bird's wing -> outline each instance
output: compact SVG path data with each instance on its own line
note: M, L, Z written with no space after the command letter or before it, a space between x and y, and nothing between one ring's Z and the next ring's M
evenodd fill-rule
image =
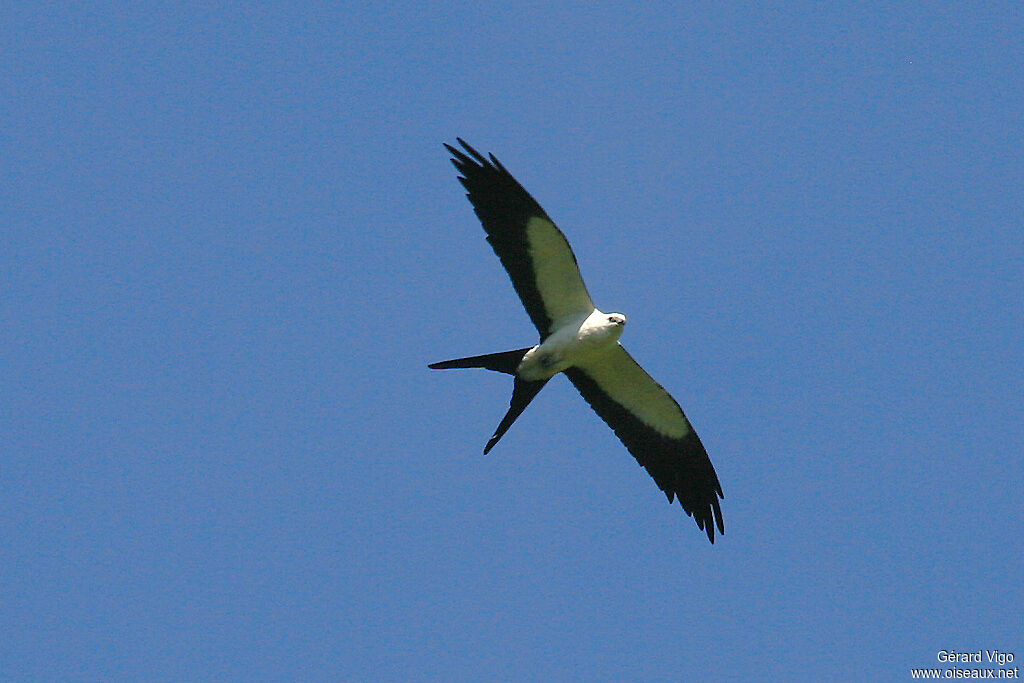
M716 523L720 532L724 534L723 521L719 498L724 498L720 482L703 445L676 401L626 351L619 343L615 348L582 364L563 371L590 405L613 430L630 452L652 477L671 502L676 496L686 513L692 517L713 543Z
M487 239L508 273L515 289L543 341L556 327L560 320L591 313L594 306L579 271L575 257L565 237L540 206L510 174L492 154L487 159L462 140L457 139L467 152L444 145L453 156L452 161L462 175L459 180L468 191L467 195L487 234Z

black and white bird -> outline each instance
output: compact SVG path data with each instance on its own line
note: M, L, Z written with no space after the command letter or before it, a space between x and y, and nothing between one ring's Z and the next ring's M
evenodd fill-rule
M432 369L483 368L512 375L515 383L509 409L483 450L489 452L553 375L563 372L596 412L604 420L672 502L675 497L713 544L716 524L720 533L725 533L719 499L724 497L720 483L705 448L675 399L632 358L619 342L627 318L619 313L604 313L595 307L580 274L575 256L563 234L538 204L491 153L487 159L460 138L464 152L445 144L492 248L501 261L540 336L540 344L515 350L444 361L428 365Z

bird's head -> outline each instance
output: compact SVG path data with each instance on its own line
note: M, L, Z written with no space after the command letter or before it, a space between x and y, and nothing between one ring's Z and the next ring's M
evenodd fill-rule
M612 313L607 315L607 321L610 323L621 327L625 325L626 321L626 316L620 313Z

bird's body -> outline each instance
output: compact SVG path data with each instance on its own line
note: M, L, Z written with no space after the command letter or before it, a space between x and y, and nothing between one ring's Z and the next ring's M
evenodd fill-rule
M618 314L605 314L595 308L590 314L570 319L557 328L540 344L527 351L516 369L516 376L528 381L546 380L571 367L581 364L614 348L623 331L625 316Z
M634 361L619 342L627 319L620 313L604 313L595 307L579 272L577 262L565 237L537 203L493 156L485 158L460 139L467 154L447 145L476 212L494 249L540 334L540 343L531 347L440 362L429 365L435 369L479 367L512 375L515 381L509 409L483 451L488 453L542 388L555 374L564 373L598 414L602 417L672 502L675 497L713 543L715 528L725 533L719 501L723 496L721 486L703 445L676 401Z

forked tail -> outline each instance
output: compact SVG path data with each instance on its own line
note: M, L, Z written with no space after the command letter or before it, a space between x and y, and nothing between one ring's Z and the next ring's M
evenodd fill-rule
M482 368L513 375L523 357L532 347L520 349L444 361L431 364L427 367L433 369Z
M515 381L509 409L484 448L484 454L488 453L506 432L548 381L547 379L536 381L526 381L515 375L516 369L523 357L532 347L515 350L449 360L431 364L427 367L434 369L481 368L512 375Z

